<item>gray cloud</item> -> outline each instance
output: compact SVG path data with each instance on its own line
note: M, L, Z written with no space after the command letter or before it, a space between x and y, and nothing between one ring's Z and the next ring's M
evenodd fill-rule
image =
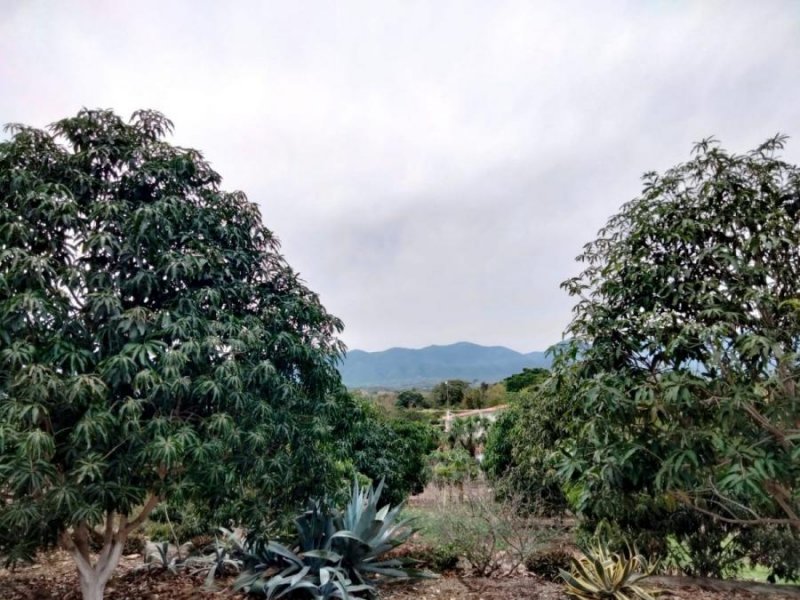
M521 350L542 349L560 338L572 304L557 285L578 270L572 259L621 204L638 194L640 173L686 160L692 142L714 133L731 149L743 152L777 131L800 136L800 13L795 2L428 2L235 2L46 3L6 0L0 28L0 120L43 125L85 106L111 107L125 114L141 106L161 109L177 123L175 142L200 148L224 177L226 187L242 189L261 206L266 224L276 232L287 256L329 308L346 321L345 341L352 347L375 349L467 340L508 345ZM786 159L800 163L800 140L788 147Z

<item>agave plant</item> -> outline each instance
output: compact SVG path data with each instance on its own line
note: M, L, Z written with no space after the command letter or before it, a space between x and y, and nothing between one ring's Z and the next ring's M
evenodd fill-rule
M240 589L252 594L260 594L269 599L286 596L292 594L296 596L303 595L319 600L338 599L345 600L362 592L370 593L373 586L366 584L354 584L344 568L340 566L342 557L331 551L318 549L296 552L276 542L269 542L249 556L257 561L236 580L234 589Z
M399 560L381 558L385 553L405 542L414 533L409 520L399 520L400 507L378 506L383 486L382 480L377 487L363 489L354 481L350 500L342 513L330 508L323 502L312 502L304 513L295 520L297 536L292 549L276 542L254 543L246 559L249 568L236 580L235 587L248 592L262 594L269 599L292 594L303 595L322 600L331 598L376 597L375 583L381 577L419 577L428 575L418 571L404 568Z
M145 553L144 560L144 570L159 569L167 570L174 573L183 565L178 554L170 554L170 544L167 542L162 542L154 545L154 549L151 549Z
M642 588L639 583L653 574L656 565L649 565L642 556L634 552L627 558L609 551L607 547L601 544L597 544L578 559L572 558L571 574L561 569L560 573L566 584L566 591L568 595L579 600L654 600L659 592Z
M215 578L226 575L240 572L243 564L242 558L247 550L246 541L241 534L224 528L220 528L221 538L217 536L212 544L205 548L200 549L201 554L188 557L184 562L184 566L193 574L206 572L205 587L213 590Z

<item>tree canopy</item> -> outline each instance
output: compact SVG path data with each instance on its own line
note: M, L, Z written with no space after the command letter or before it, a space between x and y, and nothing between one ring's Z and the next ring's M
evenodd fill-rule
M698 516L710 519L718 527L756 525L800 529L800 434L798 397L800 316L800 170L778 158L786 138L777 135L746 155L729 154L711 139L697 144L692 159L662 174L646 173L642 195L625 205L578 257L586 270L563 285L577 303L549 383L543 388L569 412L568 431L557 448L561 476L572 486L576 508L584 514L625 524L644 514L652 521L663 523L681 513L695 516L681 521L696 532Z
M428 457L439 445L439 431L427 422L410 420L403 415L391 417L381 412L373 402L351 394L344 394L337 405L336 416L330 423L336 436L336 455L351 463L352 470L374 482L383 480L385 484L384 497L393 504L400 504L411 494L421 493L428 481L430 473L427 468Z
M784 143L778 136L745 156L730 155L709 141L697 145L695 159L662 175L647 174L643 196L625 206L578 259L589 267L564 287L579 300L568 334L572 339L566 354L577 359L571 366L582 396L599 417L591 430L612 436L603 446L605 452L639 453L645 441L663 458L656 473L659 488L677 491L707 491L705 495L722 516L731 517L735 504L726 503L724 497L739 497L748 506L792 522L800 464L796 461L798 349L800 342L800 228L800 172L774 156ZM635 438L618 424L632 424Z
M156 111L138 111L128 123L109 111L82 110L77 116L57 122L46 131L14 125L9 140L0 144L0 498L0 552L13 559L28 556L38 547L60 541L77 559L85 597L96 597L119 556L125 537L160 500L175 494L201 499L211 509L235 506L241 519L262 520L330 484L334 472L320 453L326 396L340 386L335 364L343 348L337 337L342 322L329 314L281 256L276 239L262 223L258 208L241 193L221 190L221 179L196 150L175 147L163 140L173 125ZM88 530L100 524L105 528L105 547L93 567L87 545Z
M542 368L525 368L520 372L512 375L502 380L508 392L518 392L537 385L545 380L549 374L549 370Z
M433 387L431 394L435 405L441 407L457 406L461 405L465 398L466 393L470 386L469 382L462 380L455 379L442 382Z
M399 408L427 408L429 404L422 393L414 389L410 390L404 390L399 393L395 402L395 405Z

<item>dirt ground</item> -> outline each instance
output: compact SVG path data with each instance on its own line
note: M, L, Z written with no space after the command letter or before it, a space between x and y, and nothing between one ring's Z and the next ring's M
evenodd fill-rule
M386 583L381 590L381 600L567 600L559 584L543 581L529 574L495 579L487 579L450 575L431 580ZM143 563L140 555L124 557L115 577L109 583L105 596L110 600L143 600L236 599L243 600L244 596L229 589L231 580L218 582L216 592L203 589L203 575L192 577L184 573L174 574L168 572L150 573L134 570ZM42 556L39 564L17 568L14 572L0 569L0 600L80 600L77 577L70 557L64 552L55 552ZM799 598L800 594L781 593L778 589L764 586L758 591L733 590L723 591L712 591L701 586L669 582L662 597L673 600L753 600L758 599L783 600Z

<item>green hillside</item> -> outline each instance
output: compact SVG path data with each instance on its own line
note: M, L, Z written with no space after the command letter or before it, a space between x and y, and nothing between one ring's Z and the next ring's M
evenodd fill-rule
M520 353L502 346L488 347L466 342L447 345L434 345L419 349L393 348L378 352L368 352L360 350L349 351L340 369L345 384L350 388L378 387L397 388L414 386L423 387L448 379L495 382L520 371L526 367L548 367L551 363L545 352Z

